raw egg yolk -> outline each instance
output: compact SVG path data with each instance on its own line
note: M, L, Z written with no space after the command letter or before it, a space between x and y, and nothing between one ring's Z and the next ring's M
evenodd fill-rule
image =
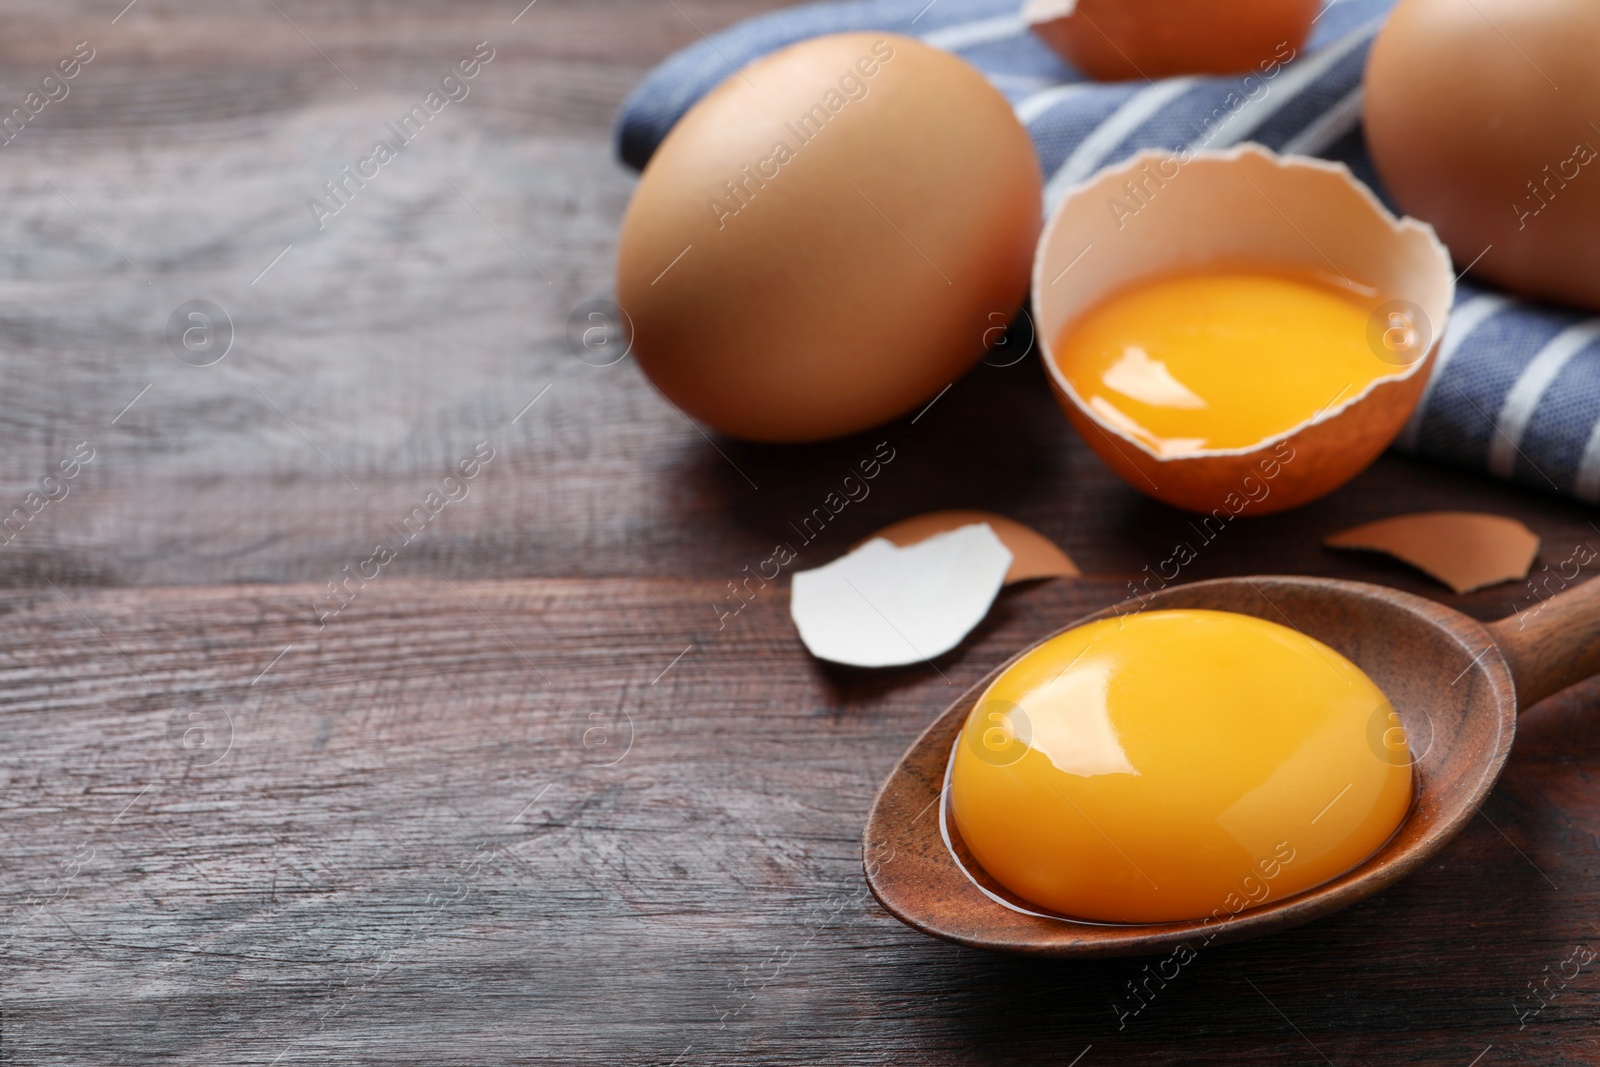
M1053 638L1021 658L991 684L970 712L953 757L949 801L957 829L971 854L991 877L1023 900L1067 917L1104 922L1150 923L1219 918L1314 887L1361 863L1388 840L1409 810L1413 781L1404 731L1384 694L1359 668L1331 648L1293 629L1249 616L1206 610L1152 611L1090 623Z
M1309 273L1232 270L1210 270L1147 280L1113 294L1063 330L1054 354L1057 365L1085 403L1102 418L1161 456L1185 455L1204 449L1247 448L1284 433L1341 402L1356 398L1373 379L1397 372L1398 364L1381 359L1368 341L1368 321L1379 302L1371 291L1344 287Z

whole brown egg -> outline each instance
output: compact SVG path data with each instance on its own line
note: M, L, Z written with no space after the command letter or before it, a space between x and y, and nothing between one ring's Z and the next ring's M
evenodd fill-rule
M684 413L728 435L770 443L817 440L866 429L923 405L976 362L1024 300L1041 216L1041 177L1029 138L1002 95L965 61L907 38L877 32L822 37L786 48L731 76L680 120L645 168L622 223L617 266L617 300L633 323L633 351L648 379Z
M1401 0L1374 42L1365 76L1365 127L1370 153L1381 179L1402 209L1434 225L1459 265L1518 294L1600 310L1600 116L1600 4L1593 0Z
M1189 74L1267 73L1293 58L1308 36L1322 0L1027 0L1022 9L1023 18L1043 41L1079 70L1098 80L1148 79Z

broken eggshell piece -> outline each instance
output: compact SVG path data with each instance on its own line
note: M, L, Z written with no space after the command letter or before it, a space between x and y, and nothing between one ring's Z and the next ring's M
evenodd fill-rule
M932 659L952 649L983 619L1001 589L1013 555L989 526L979 522L933 536L908 547L899 547L882 538L874 538L826 566L794 574L791 593L791 616L807 649L817 658L857 667L902 666Z
M880 530L873 536L903 547L919 543L936 534L979 523L988 525L1014 557L1004 579L1005 585L1041 578L1079 576L1081 572L1070 557L1054 543L1034 529L1008 517L991 512L963 509L931 512L902 520Z
M1325 544L1333 548L1377 551L1414 566L1460 594L1527 576L1541 544L1538 536L1521 522L1505 516L1468 512L1432 512L1397 516L1348 529L1327 537Z

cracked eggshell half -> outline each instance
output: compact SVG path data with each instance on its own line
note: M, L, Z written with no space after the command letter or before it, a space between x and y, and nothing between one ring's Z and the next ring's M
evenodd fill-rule
M1056 398L1088 445L1131 486L1168 504L1199 513L1266 514L1304 504L1342 486L1372 462L1403 428L1424 390L1453 301L1454 281L1449 254L1428 225L1410 218L1397 219L1341 164L1276 154L1253 144L1224 151L1144 151L1064 191L1042 234L1034 264L1033 299L1039 349ZM1096 413L1079 395L1059 366L1053 349L1065 329L1111 294L1132 284L1162 274L1203 269L1218 262L1327 273L1330 268L1408 306L1410 348L1385 348L1383 322L1375 315L1367 333L1375 355L1393 368L1283 433L1247 447L1161 454ZM1268 481L1271 490L1258 498L1252 488ZM1130 188L1144 192L1127 211Z
M983 619L1003 585L1013 555L989 526L980 522L936 535L904 548L878 536L825 566L794 574L791 592L791 616L807 649L819 659L857 667L893 667L928 661L954 648Z

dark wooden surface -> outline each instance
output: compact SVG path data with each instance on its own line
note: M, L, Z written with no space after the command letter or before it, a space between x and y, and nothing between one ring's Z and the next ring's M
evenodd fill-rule
M606 129L620 97L654 60L770 0L554 0L490 2L137 1L13 0L0 15L0 113L84 39L96 56L0 155L0 499L7 513L81 440L96 458L0 552L0 905L0 1063L13 1064L1009 1063L1100 1064L1593 1063L1600 973L1576 947L1600 948L1600 687L1579 688L1526 715L1505 777L1477 820L1422 873L1347 912L1256 943L1205 950L1123 1026L1143 962L1033 963L954 948L903 928L867 896L858 839L874 787L950 696L1032 639L1113 600L1188 533L1185 519L1121 486L1072 435L1031 360L964 378L923 419L821 447L761 448L705 439L653 394L630 361L593 368L567 349L567 315L609 290L613 236L632 178L611 160ZM720 628L714 602L881 440L896 457L796 563L816 566L880 524L935 507L988 507L1034 524L1073 553L1087 577L1012 589L970 641L932 667L868 674L819 667L794 638L781 582ZM1184 579L1276 571L1381 580L1492 619L1531 599L1514 585L1455 599L1399 566L1318 548L1319 536L1350 524L1424 506L1514 513L1540 532L1552 568L1599 535L1588 509L1391 457L1348 488L1299 512L1238 524L1200 552ZM497 55L418 140L319 232L304 202L482 39ZM496 457L339 615L317 628L315 601L485 439ZM220 303L237 326L233 350L210 368L179 363L164 340L172 309L193 298Z

